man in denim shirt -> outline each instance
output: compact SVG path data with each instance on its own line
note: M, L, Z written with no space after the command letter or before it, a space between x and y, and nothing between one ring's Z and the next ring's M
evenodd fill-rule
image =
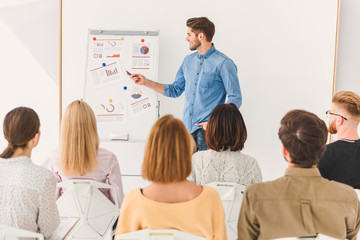
M189 42L189 47L192 51L196 50L198 51L185 57L181 66L177 73L175 81L171 84L161 84L150 80L140 74L132 74L131 77L136 84L143 85L169 97L179 97L185 90L185 103L183 116L183 120L187 128L193 136L197 144L198 150L207 150L205 139L205 132L208 119L211 113L216 106L225 102L226 96L228 96L228 103L233 103L239 108L242 102L242 97L237 72L237 68L233 61L215 48L211 41L215 31L215 27L213 23L205 17L189 18L186 23L188 28L186 40Z

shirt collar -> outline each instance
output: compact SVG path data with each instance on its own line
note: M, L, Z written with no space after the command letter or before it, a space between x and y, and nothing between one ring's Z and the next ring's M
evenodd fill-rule
M198 52L198 57L200 58L204 57L205 59L209 57L214 51L215 53L215 49L216 50L214 45L212 42L212 46L205 54L201 55L198 51L197 54Z
M306 168L292 167L288 167L285 172L285 176L299 176L316 177L321 177L321 175L318 169L319 168Z
M20 157L15 157L4 159L5 158L0 158L0 162L6 163L21 162L31 162L31 159L29 157L25 156L18 156Z

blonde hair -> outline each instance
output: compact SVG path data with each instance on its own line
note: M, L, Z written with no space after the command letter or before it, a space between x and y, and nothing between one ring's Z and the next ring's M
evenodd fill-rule
M193 149L193 143L191 140L192 137L181 120L175 118L171 115L165 115L156 122L150 131L150 133L146 143L143 163L142 168L142 174L145 179L154 182L167 184L168 183L184 181L190 175L192 168L192 164L191 160Z
M334 103L338 104L342 107L352 116L356 118L360 119L360 96L355 93L351 91L340 91L333 96L332 101Z
M90 106L85 102L81 100L76 100L70 104L66 109L62 121L60 143L60 163L61 169L66 176L82 176L89 172L95 171L97 168L97 159L96 161L99 145L99 139L97 131L96 121L94 113Z

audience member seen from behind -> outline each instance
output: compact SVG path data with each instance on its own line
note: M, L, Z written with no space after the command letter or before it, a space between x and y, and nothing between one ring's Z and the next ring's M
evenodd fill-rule
M165 115L157 121L151 130L145 146L144 161L142 167L142 174L144 178L152 182L149 186L143 189L137 189L132 191L125 197L122 205L116 232L116 235L139 230L143 228L152 229L175 229L192 234L202 236L209 240L222 240L227 239L225 227L225 216L221 201L216 190L207 186L200 186L185 179L191 174L192 137L181 120L175 118L171 115Z
M250 184L261 182L262 176L260 168L255 158L240 152L244 147L245 142L247 138L247 132L244 120L239 110L233 103L228 104L222 104L216 107L210 116L206 130L205 136L207 145L210 149L206 151L199 151L192 156L193 170L190 179L198 184L206 184L214 182L229 182L241 184L246 186Z
M3 125L4 138L9 142L7 147L0 156L0 224L11 226L35 232L40 232L45 237L50 237L53 232L59 224L59 215L56 203L56 181L52 173L47 169L33 164L31 158L32 149L36 147L39 141L40 133L40 122L38 116L34 110L24 107L12 109L5 117Z
M315 115L303 110L294 110L289 112L283 117L279 131L279 137L283 145L282 149L283 155L289 166L285 172L285 176L272 181L255 184L247 187L245 191L239 218L238 229L239 239L271 239L291 237L314 236L319 233L338 239L356 239L360 224L359 202L355 191L347 185L322 178L316 165L325 151L327 138L327 131L325 123Z
M89 179L113 185L117 188L117 197L120 205L123 197L123 189L119 164L115 154L105 149L99 147L99 140L95 116L93 111L89 105L84 101L80 100L76 100L70 104L66 109L62 121L61 130L60 145L58 150L53 151L50 157L50 168L56 176L58 182L65 181L69 179ZM102 191L112 201L112 197L110 191ZM59 197L62 194L60 190Z
M347 184L357 189L360 189L360 141L358 133L358 129L360 118L360 96L353 92L349 91L342 91L335 94L332 99L332 104L330 110L326 112L329 119L329 126L328 130L330 134L337 134L337 141L334 142L327 145L325 153L319 162L318 167L322 176L330 180L333 180Z

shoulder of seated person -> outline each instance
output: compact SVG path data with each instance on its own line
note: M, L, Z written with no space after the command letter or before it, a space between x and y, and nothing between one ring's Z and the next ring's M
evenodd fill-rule
M104 148L100 148L99 146L98 155L99 156L105 156L103 155L108 156L112 156L110 157L115 156L116 156L113 152Z
M33 167L37 174L41 176L46 181L50 179L55 179L53 172L49 169L44 167L33 164Z
M203 151L199 151L195 152L192 156L194 157L192 158L197 158L202 157L205 153L209 152L209 150L205 150Z

